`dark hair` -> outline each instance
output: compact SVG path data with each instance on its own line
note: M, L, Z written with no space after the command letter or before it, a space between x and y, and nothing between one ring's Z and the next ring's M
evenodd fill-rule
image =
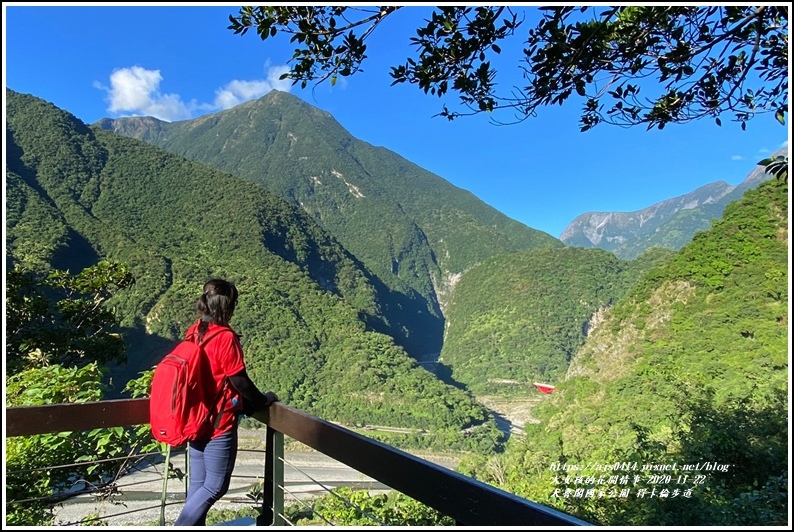
M200 341L203 337L207 330L210 322L224 326L228 326L235 309L239 293L233 282L220 279L211 279L205 283L202 294L197 302L197 310L202 319L198 332Z

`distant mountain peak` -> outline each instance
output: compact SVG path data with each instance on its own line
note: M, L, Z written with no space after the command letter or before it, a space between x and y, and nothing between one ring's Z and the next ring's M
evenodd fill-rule
M703 186L692 192L654 204L644 209L630 212L591 212L580 215L564 230L560 237L563 242L573 239L578 233L582 233L595 248L604 241L622 244L630 239L629 231L646 231L654 229L679 211L697 208L698 206L716 203L736 188L721 180Z
M123 136L137 138L144 141L148 141L155 136L159 135L169 123L154 117L148 116L142 116L140 117L125 117L121 119L105 118L99 120L94 125L102 129L110 131Z
M755 166L741 183L735 186L721 180L704 185L689 193L659 202L641 210L629 212L589 212L576 217L562 232L560 239L569 246L589 248L593 247L611 251L620 258L627 259L635 258L648 248L656 246L677 250L689 241L696 232L709 228L712 220L720 218L725 207L733 201L740 198L745 192L771 177L761 166ZM788 147L776 151L773 156L788 154Z

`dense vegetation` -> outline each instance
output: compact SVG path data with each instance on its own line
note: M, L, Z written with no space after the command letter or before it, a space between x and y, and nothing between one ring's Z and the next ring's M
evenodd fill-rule
M368 490L340 487L331 489L326 495L307 500L288 503L282 516L290 526L307 526L311 527L338 526L356 527L363 526L455 526L454 520L404 494L397 492L373 494ZM242 518L256 519L260 514L262 507L258 505L238 510L223 510L211 509L207 517L207 525L216 525ZM262 484L253 488L252 499L261 493Z
M570 248L517 251L488 258L510 244L459 251L456 265L467 268L450 300L443 360L459 390L420 368L401 345L422 336L398 310L423 308L422 318L439 319L417 288L398 287L399 270L384 284L306 212L268 193L261 186L184 159L147 144L86 125L42 100L7 90L7 297L6 366L7 406L97 399L122 394L119 384L151 366L171 347L194 317L192 308L201 284L212 275L230 278L241 288L241 303L232 324L242 335L249 372L260 387L275 390L285 402L331 421L409 429L375 436L401 447L432 447L475 451L459 470L538 502L557 507L592 522L614 525L785 524L787 511L788 377L788 187L784 180L769 181L725 209L724 218L676 253L654 247L630 262L602 251ZM114 454L147 444L138 427L123 430L11 440L5 455L9 469L33 469L64 460ZM470 393L527 393L527 382L553 379L558 388L533 413L542 423L526 426L527 437L511 439L504 454L497 454L501 436L489 414ZM444 519L401 497L349 494L391 524L431 524ZM623 474L593 471L592 480L549 467L616 464L638 464L627 476L628 496L598 495L598 479L613 488ZM15 499L66 488L71 477L50 477L43 483L23 475L6 488ZM336 506L330 497L315 506L347 524L363 524L361 515ZM34 503L17 509L18 523L46 522L48 507ZM668 482L642 466L678 464ZM403 228L419 241L428 232L415 218ZM720 465L703 473L682 470L683 464ZM84 469L85 478L113 474L113 469ZM680 495L649 496L653 489L680 489ZM478 223L456 229L482 236ZM593 489L593 496L574 496L576 489ZM131 387L144 394L145 377Z
M695 239L672 258L649 273L607 313L607 317L576 354L564 380L536 413L542 423L528 426L525 440L511 440L505 455L463 466L465 470L538 502L555 506L594 522L613 525L783 525L787 523L788 445L788 185L782 180L768 181L726 209L724 218ZM648 465L677 466L673 471L642 471ZM628 470L595 469L626 462ZM611 489L631 489L627 497L610 494ZM553 464L590 470L552 469ZM682 469L687 463L700 467L697 471ZM623 475L628 475L628 484L618 484Z
M108 390L105 364L124 359L124 351L116 318L107 308L108 298L118 291L128 289L132 280L123 266L104 261L75 275L56 270L41 282L36 275L16 268L7 273L6 302L7 307L5 405L10 407L93 401L104 399ZM52 508L62 497L64 491L90 490L99 496L107 495L114 479L128 471L134 462L129 456L155 449L148 425L9 438L5 442L5 483L6 523L13 525L48 524L52 519Z
M453 276L496 254L533 248L562 247L560 240L515 222L471 195L386 149L355 139L334 118L287 93L275 91L256 101L248 102L228 110L182 122L164 123L151 118L101 119L98 126L147 141L167 150L260 185L309 213L350 251L391 288L406 296L403 315L417 318L404 324L420 337L405 344L410 353L417 355L440 351L442 329L441 310ZM390 308L383 308L388 317Z
M368 490L356 490L346 487L333 489L329 494L312 501L310 507L303 503L294 503L284 510L289 522L301 526L360 526L455 526L454 520L401 493L395 492L371 495Z
M256 185L194 163L144 143L86 126L74 117L35 97L7 91L9 196L14 204L7 219L7 262L44 273L66 256L75 272L103 258L125 263L136 283L108 300L108 309L118 316L127 345L128 364L112 366L114 381L122 383L156 364L194 318L194 303L203 281L215 275L234 280L241 290L241 303L232 324L241 334L249 372L261 388L274 390L285 402L319 416L342 423L384 425L428 432L411 443L488 450L495 448L497 432L488 412L469 395L443 383L417 365L386 333L396 328L381 315L382 299L390 296L385 287L311 218ZM38 241L31 228L46 227L54 220L51 236Z
M474 393L524 394L531 393L533 381L555 381L563 376L574 353L584 342L594 316L617 300L641 271L656 263L665 253L655 252L633 265L605 251L592 249L565 248L514 253L495 257L468 271L457 286L448 311L448 325L442 355L443 364L450 367L452 380L465 384Z

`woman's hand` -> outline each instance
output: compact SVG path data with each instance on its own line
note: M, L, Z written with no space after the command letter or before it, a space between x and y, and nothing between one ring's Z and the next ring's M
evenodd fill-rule
M277 396L274 392L265 392L267 393L263 394L265 397L265 406L269 406L273 403L279 401L279 400Z

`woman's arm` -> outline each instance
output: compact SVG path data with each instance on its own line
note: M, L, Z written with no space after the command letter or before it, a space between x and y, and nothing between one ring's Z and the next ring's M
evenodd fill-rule
M245 369L240 372L228 378L233 387L239 392L243 399L244 412L246 415L266 409L274 402L278 401L276 394L272 392L262 393L251 380Z

